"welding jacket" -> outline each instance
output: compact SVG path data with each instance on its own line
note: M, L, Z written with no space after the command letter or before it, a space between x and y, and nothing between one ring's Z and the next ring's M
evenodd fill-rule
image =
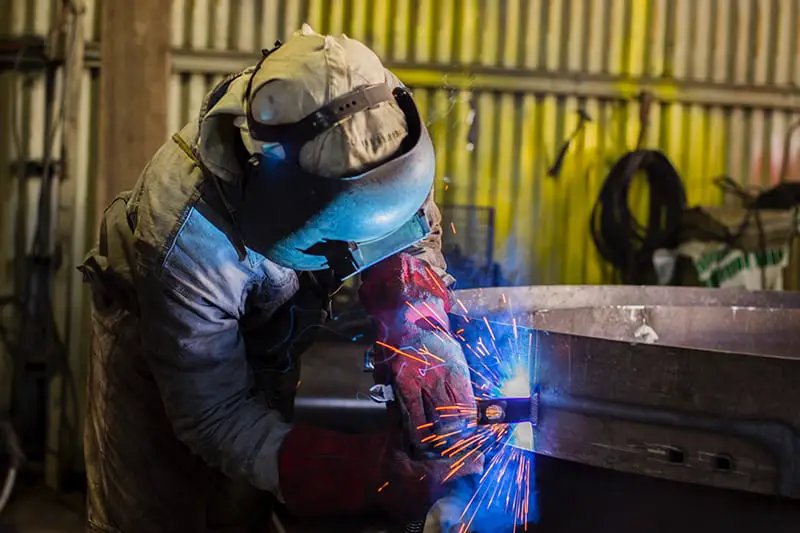
M235 121L243 115L243 95L251 69L225 79L205 99L199 115L179 132L192 149L189 154L171 140L164 144L145 168L133 190L119 195L104 212L98 243L79 268L91 286L93 340L88 382L88 402L84 441L88 482L88 531L133 533L241 531L270 517L269 495L280 497L276 455L290 427L291 409L299 372L298 355L309 339L297 339L297 332L323 320L328 288L318 277L280 267L248 248L243 257L237 250L240 237L208 175L199 169L198 160L221 181L226 197L235 198L241 181L243 160L247 157ZM440 215L431 195L424 205L434 232L414 249L449 282L440 248Z

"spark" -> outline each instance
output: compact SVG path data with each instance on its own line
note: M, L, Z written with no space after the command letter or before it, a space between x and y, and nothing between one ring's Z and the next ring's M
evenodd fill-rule
M445 477L443 480L443 483L447 482L449 479L463 467L463 463L459 464L458 463L451 468L449 473Z
M445 343L445 339L441 337L437 331L442 333L451 340L455 342L452 338L449 333L438 324L436 324L430 320L430 318L414 307L410 302L406 301L405 304L416 313L424 320L434 329L433 333L441 340ZM426 306L437 320L439 320L440 325L445 322L440 319L434 310L426 303L425 304Z
M429 276L437 287L441 292L445 292L438 280L439 276L434 273L430 268L426 266L425 269Z
M388 480L387 482L384 482L377 490L379 493L383 491L389 484Z
M432 358L441 363L445 363L444 359L437 356L429 351L427 348L424 347L418 352L422 355L428 356Z
M496 339L492 329L490 325L486 316L485 317L484 315L483 320L488 330L493 341L497 340Z
M440 324L445 323L445 320L440 317L437 311L432 308L428 302L423 302L423 304L434 317L438 320Z
M430 365L429 362L420 358L416 357L390 345L377 340L375 343L396 353L403 356L408 358L419 362L425 365Z
M460 299L456 299L456 301L459 306L463 310L465 314L468 314L468 310L467 309L464 305L462 301Z
M460 532L466 533L471 525L485 513L492 514L492 522L512 520L503 531L517 531L519 525L527 531L527 524L535 519L536 505L531 506L533 465L532 451L534 442L533 430L530 423L480 426L477 422L477 411L474 405L453 404L436 407L434 420L418 426L417 430L428 430L420 441L451 461L443 483L468 470L471 465L484 458L484 470L477 488L462 513ZM520 329L515 316L506 321L492 322L485 316L479 321L470 322L467 316L462 317L468 326L452 333L444 326L448 322L426 303L420 309L406 301L407 306L430 326L432 333L441 340L460 344L464 349L476 398L530 397L530 362L534 363L534 383L538 374L538 354L533 345L533 332L528 335L527 347L520 347ZM444 359L433 354L425 347L395 347L378 340L377 344L399 355L425 365L419 372L425 372L435 368L431 361L447 364ZM456 299L457 306L468 316L468 311L461 299ZM503 296L507 310L511 302ZM380 488L379 493L387 486L388 482Z
M452 232L454 234L458 233L456 231L456 229L455 224L452 222L450 223Z
M472 463L484 458L484 470L476 490L463 510L459 533L466 533L475 521L491 514L493 522L511 520L503 531L527 531L529 523L536 521L535 492L532 492L533 464L534 434L530 423L478 426L475 407L456 404L436 407L437 419L463 419L465 428L439 434L435 431L422 440L452 461L443 482L458 476ZM533 345L533 333L528 335L527 343L523 341L526 328L518 326L516 317L504 322L491 322L484 316L482 322L456 331L465 349L476 397L530 397L530 361L538 367L538 358ZM460 300L455 300L465 314L469 311ZM511 304L504 296L503 301ZM498 345L505 347L499 351Z

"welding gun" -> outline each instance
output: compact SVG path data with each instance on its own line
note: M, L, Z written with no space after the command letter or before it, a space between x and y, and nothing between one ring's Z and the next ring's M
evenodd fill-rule
M476 399L477 411L477 425L484 425L507 424L525 422L530 422L533 427L537 426L539 418L539 400L540 396L539 391L532 393L530 397ZM376 403L384 403L394 400L392 385L375 384L369 389L369 398ZM374 354L372 348L365 353L363 370L370 373L374 368L373 358Z
M537 426L539 418L539 392L534 392L530 397L481 399L476 400L477 406L477 425L512 424L510 423L530 422L533 427Z

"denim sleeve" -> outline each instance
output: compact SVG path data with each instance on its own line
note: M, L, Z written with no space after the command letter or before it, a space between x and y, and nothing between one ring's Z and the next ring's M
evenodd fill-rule
M239 329L239 319L243 309L244 293L252 282L250 275L237 259L227 242L198 226L200 217L196 213L191 216L170 254L167 265L161 274L149 276L138 283L143 339L150 367L177 437L211 466L234 478L245 478L257 488L271 492L280 498L277 459L280 446L290 427L280 416L251 392L251 376L245 353L244 341Z
M453 284L455 280L447 271L447 265L442 250L442 219L440 211L434 200L434 191L432 189L423 205L424 210L431 226L431 233L426 238L409 249L410 253L425 260L442 279L448 286Z

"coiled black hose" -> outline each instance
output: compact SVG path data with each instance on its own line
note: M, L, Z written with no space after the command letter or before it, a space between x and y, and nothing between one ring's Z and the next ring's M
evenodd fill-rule
M652 282L653 265L652 258L655 251L662 248L674 248L678 243L677 235L682 213L686 206L686 193L682 180L669 160L662 152L653 150L637 150L628 153L618 160L609 173L603 185L591 215L591 233L596 247L601 256L619 272L623 284L643 284ZM649 185L649 211L648 224L644 226L638 222L631 212L628 199L631 186L639 171L644 171Z

